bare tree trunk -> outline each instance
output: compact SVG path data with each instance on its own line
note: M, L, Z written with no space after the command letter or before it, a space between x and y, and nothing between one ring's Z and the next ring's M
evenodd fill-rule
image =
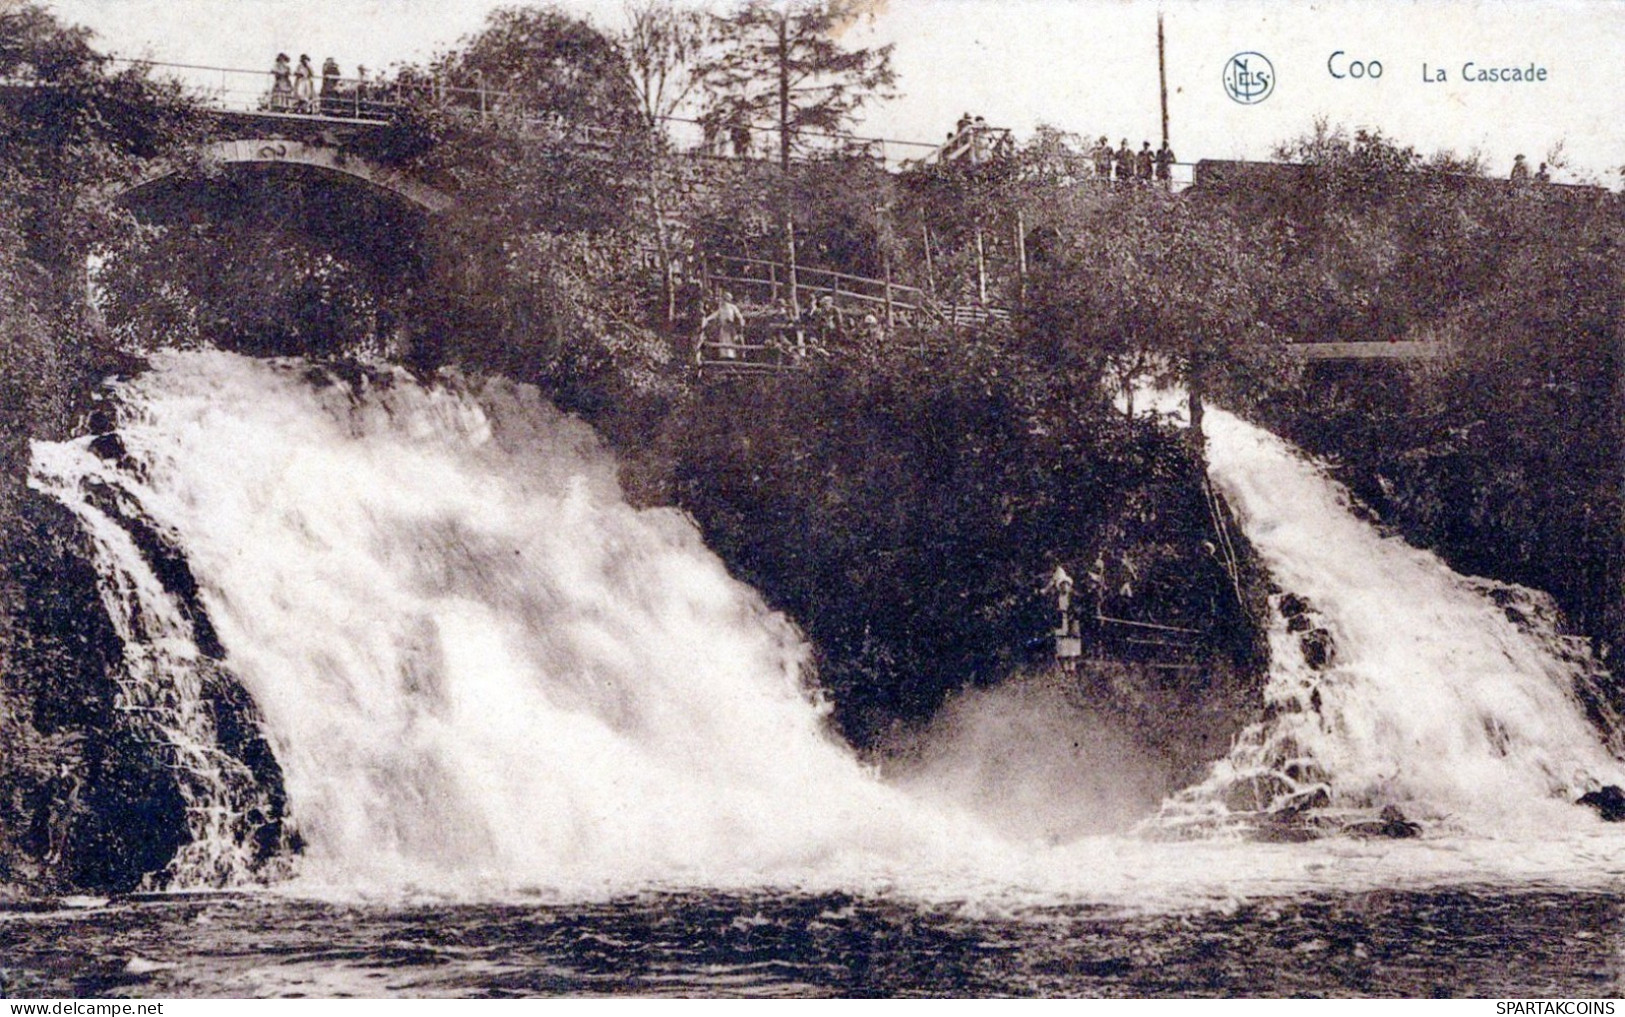
M657 253L661 263L662 279L662 297L665 326L669 329L675 325L676 309L675 259L668 224L665 216L667 205L661 176L662 168L659 152L650 152L649 197L651 211L654 219Z
M788 28L788 13L781 13L778 23L779 107L780 145L781 170L788 172L790 164L789 103Z
M788 43L788 12L781 12L778 21L779 113L780 153L781 171L787 176L790 169L789 85ZM792 312L799 316L796 243L793 211L789 206L788 188L786 190L786 202L785 217L786 224L788 281L790 290Z

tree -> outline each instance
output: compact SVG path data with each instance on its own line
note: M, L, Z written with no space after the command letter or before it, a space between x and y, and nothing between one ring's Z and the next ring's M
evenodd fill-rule
M552 7L500 7L489 14L484 27L435 59L429 68L402 71L413 79L434 78L455 108L447 112L426 101L421 111L432 131L454 139L431 150L423 170L452 178L460 194L459 215L477 222L485 243L499 244L504 236L530 229L613 229L626 217L628 169L642 167L648 153L626 60L614 41L588 23ZM477 101L484 114L476 120L467 114L470 101Z
M172 152L188 138L192 113L175 85L152 81L140 67L114 71L109 60L89 47L89 30L60 24L42 5L22 3L0 6L0 78L37 87L16 87L0 107L0 292L0 418L0 485L21 478L16 472L26 465L26 440L61 433L71 392L101 350L82 313L86 253L128 223L110 196L110 185L129 177L143 160Z
M1093 173L1088 140L1075 132L1070 132L1046 123L1039 123L1032 137L1020 153L1019 160L1024 178L1043 183L1068 184L1091 178Z
M665 124L694 94L701 83L696 71L710 37L710 23L701 11L677 7L673 0L627 0L624 8L627 25L619 40L644 124L651 135L660 136L665 133Z
M450 88L486 92L492 105L508 113L535 118L549 115L571 124L624 132L638 122L636 98L633 93L625 57L613 40L589 24L554 7L513 6L491 11L482 30L463 39L455 50L438 56L430 70L441 84Z
M1261 309L1268 301L1268 241L1220 209L1172 198L1157 190L1120 195L1065 225L1063 234L1088 238L1087 246L1075 246L1038 276L1023 317L1026 333L1067 371L1086 384L1131 398L1135 386L1151 378L1184 385L1191 400L1193 434L1198 428L1202 395L1218 391L1245 399L1261 384L1267 385L1285 369L1269 328L1261 322Z
M850 123L857 110L874 98L889 98L896 78L891 66L892 46L846 51L835 36L856 14L851 0L796 0L788 4L765 0L747 0L733 14L716 19L716 34L722 45L721 53L695 70L712 97L712 109L724 112L728 121L742 127L765 120L776 126L781 166L787 169L797 140L809 132L835 133Z

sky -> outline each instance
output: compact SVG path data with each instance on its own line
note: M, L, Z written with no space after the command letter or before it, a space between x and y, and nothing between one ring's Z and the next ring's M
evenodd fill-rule
M866 112L859 133L926 142L940 140L964 111L1027 136L1039 122L1113 141L1160 143L1156 34L1159 11L1164 19L1171 143L1179 158L1268 158L1278 144L1308 132L1317 117L1349 127L1373 127L1420 150L1481 154L1492 172L1506 173L1515 153L1525 153L1532 166L1552 158L1555 180L1618 184L1625 159L1625 0L1442 0L1287 3L1271 0L871 0L878 10L852 28L842 41L855 46L893 44L901 97ZM101 48L126 56L214 66L268 68L278 50L338 60L347 76L358 63L377 69L398 61L422 60L477 29L498 0L56 0L51 5L63 19L95 29ZM1273 68L1273 90L1261 101L1243 104L1226 94L1226 69L1232 56L1260 53ZM622 24L620 0L559 0L556 5L611 30ZM1530 70L1545 80L1508 82L1464 81L1461 74L1492 68Z

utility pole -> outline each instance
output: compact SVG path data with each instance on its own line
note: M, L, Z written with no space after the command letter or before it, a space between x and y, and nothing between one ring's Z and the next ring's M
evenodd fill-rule
M1157 21L1157 41L1160 95L1161 125L1161 140L1164 147L1169 146L1169 120L1164 37L1163 16L1159 10Z

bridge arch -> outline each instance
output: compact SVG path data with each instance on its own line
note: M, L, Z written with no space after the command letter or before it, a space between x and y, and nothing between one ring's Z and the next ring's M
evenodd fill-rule
M450 207L454 201L449 195L398 170L385 167L335 146L286 138L246 138L212 142L202 147L199 158L203 165L285 165L309 167L321 172L347 177L389 193L395 197L428 213L439 213ZM189 164L166 161L154 165L137 180L118 189L116 196L125 199L146 188L184 172Z

